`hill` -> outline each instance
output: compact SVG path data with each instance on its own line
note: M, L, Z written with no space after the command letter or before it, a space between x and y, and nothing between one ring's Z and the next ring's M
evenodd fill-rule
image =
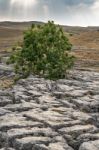
M75 66L76 68L85 69L94 69L99 71L99 27L79 27L73 26L75 27L69 26L62 26L68 37L73 45L73 52L76 56L77 58L77 62L76 60ZM43 22L39 22L33 21L35 22L30 21L32 22L0 22L0 53L4 53L8 50L19 41L22 41L23 36L23 32L28 28L34 23L36 24L40 24Z

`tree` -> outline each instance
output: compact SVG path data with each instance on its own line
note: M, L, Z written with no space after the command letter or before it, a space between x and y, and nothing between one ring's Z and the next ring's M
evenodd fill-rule
M41 25L32 25L30 29L27 30L24 34L24 38L22 46L19 50L16 49L13 55L11 56L10 61L11 61L15 63L15 66L16 74L24 74L22 75L27 76L31 73L36 74L40 76L42 76L46 78L53 79L63 78L66 74L66 71L72 67L74 62L74 56L70 55L71 48L72 46L69 41L67 37L65 35L62 29L59 25L55 25L53 21L49 21L48 23Z

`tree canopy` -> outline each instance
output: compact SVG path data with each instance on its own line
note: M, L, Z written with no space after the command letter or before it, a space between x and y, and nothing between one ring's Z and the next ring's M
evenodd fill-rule
M16 74L22 74L25 76L27 76L32 73L46 78L53 79L64 78L66 74L66 71L72 67L74 62L74 55L73 57L70 53L72 45L71 44L68 39L65 35L62 29L59 25L55 25L53 21L49 21L48 23L41 25L35 25L33 24L30 29L29 29L24 33L24 37L22 46L19 48L14 50L14 52L10 58L10 61L14 63L15 63L15 68Z

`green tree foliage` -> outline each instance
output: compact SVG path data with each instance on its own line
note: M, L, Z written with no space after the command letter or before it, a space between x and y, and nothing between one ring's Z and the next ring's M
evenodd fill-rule
M72 46L65 35L61 27L57 25L55 25L53 21L49 21L49 22L43 25L32 25L32 27L28 30L25 32L24 37L23 43L21 48L16 49L10 59L11 62L15 63L15 70L17 74L22 74L26 76L27 76L31 73L39 75L46 78L53 79L63 78L66 74L66 71L72 67L74 62L74 58L71 54L70 56L70 51Z

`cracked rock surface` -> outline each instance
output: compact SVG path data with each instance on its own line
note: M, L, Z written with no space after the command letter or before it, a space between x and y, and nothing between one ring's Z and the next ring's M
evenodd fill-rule
M95 72L81 71L74 70L76 71L71 72L69 77L66 79L62 79L55 81L46 80L42 78L39 78L35 76L30 76L26 79L22 79L18 81L16 85L13 86L13 88L2 90L0 90L0 150L99 150L99 73Z

